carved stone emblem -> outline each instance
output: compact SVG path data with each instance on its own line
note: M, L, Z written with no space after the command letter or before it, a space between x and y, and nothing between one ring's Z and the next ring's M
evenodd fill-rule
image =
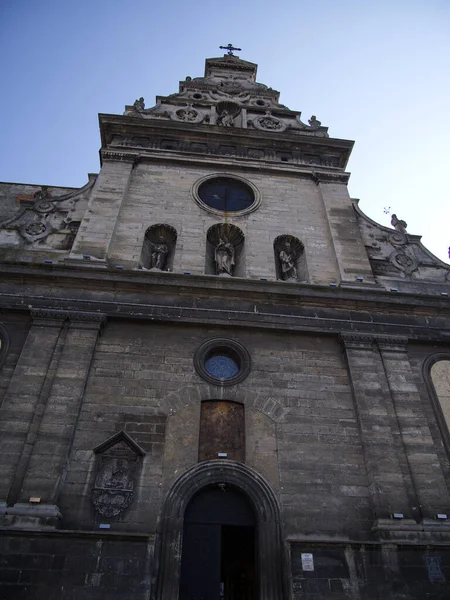
M227 94L232 95L237 95L241 93L243 91L241 83L237 81L231 80L221 81L219 88L219 90Z
M405 245L407 241L407 239L405 233L400 231L395 231L395 232L389 235L389 241L393 244L391 245L398 246Z
M281 122L278 120L271 117L265 117L258 119L258 124L265 129L277 130L281 128L282 126Z
M191 122L195 121L196 120L198 116L198 112L191 108L188 108L184 109L180 109L176 111L176 114L178 118L184 121Z
M23 238L28 242L32 242L40 240L48 236L51 231L51 229L49 225L43 222L35 221L22 225L19 230Z
M259 129L271 131L282 131L287 127L281 120L277 118L272 116L270 111L267 111L265 116L258 117L253 120L253 123L256 128Z
M417 261L403 250L399 249L394 251L390 256L390 261L393 265L407 274L409 274L416 270L418 266Z
M26 226L25 229L26 234L30 235L31 236L38 236L46 232L46 225L43 223L39 222L35 222Z
M94 450L98 455L97 473L92 493L92 501L96 511L105 517L116 517L131 505L133 499L136 475L140 457L143 453L142 449L136 444L123 432L121 432Z
M47 214L53 211L55 207L53 203L49 201L43 200L40 201L36 203L35 202L34 209L35 211L41 214Z
M41 214L45 214L49 213L53 211L55 207L51 200L49 191L47 186L42 186L40 190L36 191L34 195L34 204L33 209L37 212Z

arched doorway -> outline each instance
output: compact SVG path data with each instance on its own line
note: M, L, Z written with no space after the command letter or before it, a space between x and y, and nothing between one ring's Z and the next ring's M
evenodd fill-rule
M255 532L256 520L253 508L245 495L234 487L221 483L201 490L193 497L186 508L184 520L179 600L220 600L256 600L255 544L256 540Z
M204 510L210 511L209 521L214 521L220 511L229 511L219 518L220 536L210 528L209 533L200 532L201 527L197 527L197 534L209 536L209 541L204 543L204 547L216 545L215 582L226 583L220 578L223 574L234 578L233 570L245 569L244 577L250 578L253 572L254 581L250 588L252 595L251 600L282 600L286 597L283 579L283 554L281 541L279 508L275 497L269 485L258 473L241 463L230 460L213 460L200 463L188 470L176 480L167 496L159 528L155 559L156 583L152 597L158 600L186 600L181 594L187 593L184 581L184 572L190 568L189 560L181 556L195 543L195 529L190 541L188 531L190 522L195 523L198 516ZM233 552L239 542L247 549L253 544L254 553L248 564L237 555L237 562L233 564ZM220 599L220 589L214 588L214 595L201 595L201 586L193 591L200 594L191 598L210 600ZM221 496L223 487L230 492L228 506L225 510ZM235 527L248 527L247 532L231 528ZM241 524L233 525L232 521L237 518ZM213 523L197 523L208 527ZM185 545L183 533L188 537ZM213 568L204 565L202 570ZM185 529L185 515L188 522ZM181 591L180 581L184 587Z

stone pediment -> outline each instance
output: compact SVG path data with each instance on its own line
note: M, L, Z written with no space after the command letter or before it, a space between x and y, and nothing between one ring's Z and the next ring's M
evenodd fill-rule
M358 200L354 200L354 207L357 214L359 226L373 272L377 282L390 288L402 282L402 290L413 291L417 286L426 285L430 283L443 285L442 290L439 286L436 290L447 291L450 286L450 266L445 263L431 253L421 242L421 236L409 234L403 226L401 221L398 229L391 228L380 225L365 215L358 206Z
M140 98L132 105L125 107L125 115L136 118L147 119L169 120L188 123L227 127L256 129L270 133L288 130L292 133L322 137L328 137L327 129L313 115L306 124L300 120L301 113L290 109L279 103L279 92L255 80L257 65L240 59L236 56L226 56L222 58L206 59L205 76L192 78L188 77L179 83L179 92L166 96L156 96L157 104L151 108L145 108L144 98ZM223 106L224 101L234 105L232 109Z

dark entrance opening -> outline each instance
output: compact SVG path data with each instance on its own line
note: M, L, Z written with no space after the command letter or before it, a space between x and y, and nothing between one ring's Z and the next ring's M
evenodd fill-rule
M219 484L214 487L205 488L195 495L187 506L184 523L179 600L256 600L256 523L253 509L247 497L234 487L223 484Z

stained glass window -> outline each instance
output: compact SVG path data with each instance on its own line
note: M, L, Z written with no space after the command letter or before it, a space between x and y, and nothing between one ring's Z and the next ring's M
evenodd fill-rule
M207 372L211 375L215 377L223 379L227 379L235 376L239 371L239 366L230 356L222 355L216 355L209 358L205 361L205 367Z

